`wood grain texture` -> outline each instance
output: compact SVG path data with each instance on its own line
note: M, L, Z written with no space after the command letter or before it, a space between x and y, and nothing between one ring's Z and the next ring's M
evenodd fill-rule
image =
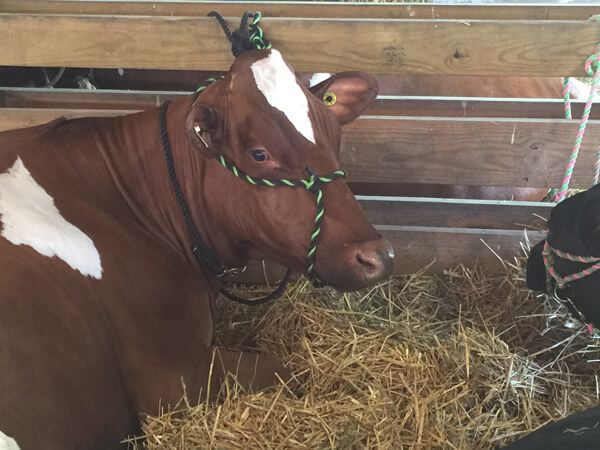
M550 188L560 185L578 127L577 121L538 119L488 119L412 118L398 117L376 118L360 118L345 127L342 138L341 166L347 169L352 181L379 183L429 183ZM600 135L600 122L590 120L571 183L572 187L589 188L592 178L592 170L596 156L596 148Z
M424 74L546 76L584 75L583 64L600 40L600 24L574 21L470 21L379 19L295 19L265 18L261 23L271 42L282 52L296 71L336 72L342 70L363 70L394 74L409 73ZM108 16L80 16L0 14L0 65L43 66L227 70L233 59L228 44L215 20L211 18ZM317 48L318 52L306 51Z
M509 263L514 262L514 258L523 257L522 243L526 241L525 232L516 230L487 230L415 227L376 227L392 244L396 254L393 275L401 275L414 273L429 265L427 273L438 273L461 264L472 266L476 261L489 273L504 273L503 264L498 257ZM246 273L236 275L235 281L251 283L265 283L262 264L257 261L252 261ZM283 268L267 262L265 271L271 284L283 275ZM532 246L544 237L544 233L528 231L527 236Z
M453 98L449 97L443 98L386 96L377 98L362 115L374 115L442 117L478 117L501 118L536 118L559 119L564 118L564 107L562 99L495 99L473 98ZM581 118L585 101L572 101L571 105L573 117ZM600 108L596 107L590 111L590 119L600 120Z
M597 7L584 5L542 5L538 6L502 5L437 5L417 4L411 5L378 3L380 4L324 2L288 2L266 1L194 2L188 1L168 2L84 1L3 0L0 4L0 12L24 14L82 14L105 15L194 16L202 17L212 10L219 11L222 15L237 17L248 11L260 10L265 17L309 17L332 18L375 18L398 19L436 19L523 20L583 20L598 12Z
M349 173L348 180L361 183L420 183L551 188L560 185L578 127L577 121L541 119L515 119L366 117L345 126L342 139L341 164ZM85 110L58 109L0 108L0 131L45 123L57 117L111 116L132 113L136 110L107 110L103 109ZM590 121L570 187L588 188L591 182L597 142L600 138L600 121Z
M560 119L564 117L563 103L561 99L487 99L481 98L421 97L380 96L364 111L363 116L372 115L383 116L468 117L528 118L539 118ZM73 89L15 88L0 88L0 108L7 108L94 109L138 110L145 109L160 105L164 101L177 99L189 94L184 92L87 90ZM577 118L582 116L584 102L574 101L572 105L573 116ZM600 120L600 108L596 107L591 110L590 119Z

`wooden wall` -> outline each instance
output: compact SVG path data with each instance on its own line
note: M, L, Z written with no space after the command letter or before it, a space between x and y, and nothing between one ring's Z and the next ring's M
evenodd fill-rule
M598 9L592 6L451 6L299 2L135 2L4 0L0 4L0 65L115 68L226 70L233 59L227 43L215 20L204 16L213 9L237 22L244 11L258 9L264 14L261 24L269 39L299 72L358 70L389 74L490 75L509 76L584 76L583 64L600 40L600 24L586 19ZM359 183L442 183L549 188L559 186L579 122L564 120L561 99L505 99L381 96L360 119L344 128L341 165L349 171L349 181ZM491 270L503 266L498 256L510 259L520 253L526 228L532 241L540 238L544 220L553 204L445 199L361 197L360 202L381 232L393 241L397 256L396 273L413 272L435 260L429 270L438 271L461 262L469 263L476 259ZM0 126L2 130L42 123L59 116L118 115L152 107L183 93L124 91L86 91L0 88ZM594 110L571 186L589 188L596 144L600 138L600 112ZM262 268L254 267L244 278L251 281L261 278ZM581 116L582 103L575 103L574 117Z

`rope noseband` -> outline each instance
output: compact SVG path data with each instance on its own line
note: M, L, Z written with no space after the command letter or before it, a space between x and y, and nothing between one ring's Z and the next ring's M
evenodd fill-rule
M600 334L598 330L590 323L586 320L584 315L569 297L563 298L558 295L558 290L567 288L568 283L576 281L593 274L600 270L600 257L586 256L581 256L562 251L550 246L546 238L542 252L543 260L546 272L555 282L553 293L554 297L560 301L568 303L575 312L578 320L582 323L587 324L587 328L591 333ZM589 264L589 266L577 272L563 276L558 273L555 268L556 257L569 261L584 264ZM549 288L548 293L553 292Z
M324 214L323 189L324 185L346 175L344 170L337 170L325 176L317 176L313 170L308 166L305 169L309 175L309 179L267 179L255 178L245 173L239 169L230 161L222 155L218 154L216 159L227 169L237 177L253 185L272 187L299 187L304 188L316 196L317 209L312 233L310 239L309 248L307 258L307 271L309 279L316 284L321 284L315 273L314 265L317 243L321 230L321 226Z
M310 280L316 285L322 284L316 275L314 265L318 240L324 215L324 208L323 191L324 185L345 176L345 171L337 170L325 176L318 176L309 166L305 167L310 177L306 179L265 179L252 177L236 167L231 161L221 154L217 154L216 158L219 163L237 177L253 185L272 187L301 187L315 195L317 208L307 256L307 273ZM170 143L166 127L166 112L170 102L164 102L159 111L159 128L170 181L192 240L192 251L200 263L205 265L218 277L228 274L243 271L238 268L228 268L219 262L214 251L204 242L192 220L187 203L184 197L175 171ZM223 289L220 290L226 297L244 304L259 304L280 296L291 275L292 270L288 269L280 285L274 292L262 298L254 300L242 299ZM197 96L211 83L217 80L211 79L197 90Z

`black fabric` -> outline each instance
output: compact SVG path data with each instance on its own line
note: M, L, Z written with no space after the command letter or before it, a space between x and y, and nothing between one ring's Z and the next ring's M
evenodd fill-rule
M556 422L551 423L543 427L501 449L503 450L600 450L600 405L587 410L571 415L566 418Z
M543 260L542 253L545 242L545 240L542 240L531 249L527 262L526 271L526 280L528 288L533 291L540 292L546 292L546 271Z
M224 265L219 263L213 250L204 242L195 226L191 217L187 203L184 197L178 180L176 175L166 123L166 112L170 102L166 101L159 109L159 129L167 166L170 181L185 221L186 226L192 238L193 245L192 250L198 261L202 264L207 266L215 275L220 276L224 275L227 271ZM258 305L279 297L284 291L291 276L292 270L288 269L283 279L278 287L271 293L261 298L249 300L241 298L221 287L220 293L229 299L247 305Z

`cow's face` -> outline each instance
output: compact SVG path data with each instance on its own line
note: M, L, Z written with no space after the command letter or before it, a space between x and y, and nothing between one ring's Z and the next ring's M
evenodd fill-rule
M600 257L600 184L591 189L567 199L556 206L552 211L548 224L547 242L553 248L579 256L589 256ZM569 297L586 318L596 326L600 328L600 271L568 284L558 295L562 298ZM532 249L527 262L527 285L531 290L546 292L546 273L542 253L545 241L541 241ZM562 276L578 272L589 265L570 261L560 258L555 258L554 269Z
M341 125L353 121L377 94L377 83L371 76L359 72L339 74L309 90L298 83L293 73L276 50L248 51L238 57L224 79L210 86L201 94L186 121L187 133L192 144L209 159L220 153L233 162L237 168L254 177L265 179L308 179L307 165L318 175L327 175L339 169ZM239 254L276 261L306 274L307 253L316 213L316 196L302 188L254 186L237 178L212 160L211 176L217 216L227 217L222 224L236 242ZM337 179L323 187L325 213L316 253L315 274L324 282L342 290L362 288L388 276L392 271L393 252L390 244L381 237L370 224L343 179ZM196 133L201 128L200 139Z

